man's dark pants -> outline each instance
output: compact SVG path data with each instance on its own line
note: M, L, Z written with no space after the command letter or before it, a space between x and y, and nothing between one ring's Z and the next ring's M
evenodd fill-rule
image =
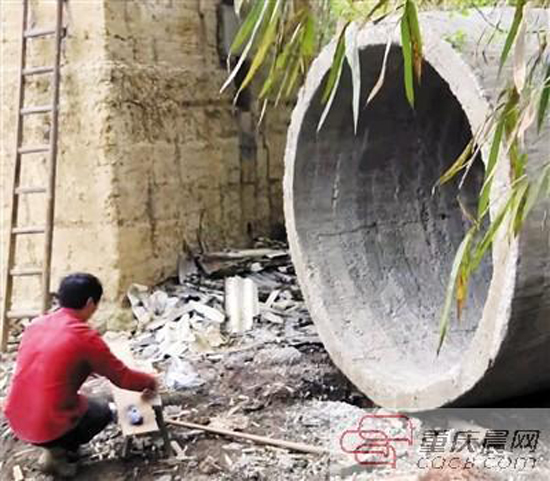
M37 445L38 446L49 449L54 448L61 448L72 452L76 452L80 445L87 443L95 436L103 430L113 419L113 414L107 402L102 400L88 398L88 409L75 427L58 439Z

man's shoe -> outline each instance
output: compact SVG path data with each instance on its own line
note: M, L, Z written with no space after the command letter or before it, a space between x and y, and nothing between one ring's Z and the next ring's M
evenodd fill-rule
M50 474L65 478L71 478L75 476L77 471L77 464L69 462L66 450L59 448L54 448L50 449L45 449L39 460L39 468L46 474Z

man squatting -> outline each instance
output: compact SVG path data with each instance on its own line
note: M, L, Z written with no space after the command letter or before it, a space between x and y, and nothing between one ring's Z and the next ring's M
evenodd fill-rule
M40 459L40 467L45 472L63 477L73 477L76 473L79 447L88 442L114 420L115 415L107 401L89 398L79 393L79 389L89 376L94 373L105 377L120 388L135 391L142 391L145 398L151 398L157 391L157 382L154 376L130 369L113 354L98 332L91 328L88 322L97 309L104 290L99 280L91 274L77 273L66 276L61 282L57 294L60 308L56 311L37 318L24 331L18 351L15 371L4 408L4 413L12 430L19 439L45 449Z

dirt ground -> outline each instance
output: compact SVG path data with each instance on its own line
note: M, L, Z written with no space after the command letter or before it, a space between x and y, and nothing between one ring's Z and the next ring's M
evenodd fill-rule
M177 404L165 407L165 415L180 417L191 422L206 423L214 417L225 418L228 427L277 438L308 442L308 426L300 426L297 414L307 401L345 400L364 407L372 406L370 402L356 391L334 366L321 345L305 344L300 346L264 346L210 359L206 356L196 368L207 384L190 391L163 395L164 402ZM161 456L162 441L157 437L145 437L136 439L127 459L122 459L122 439L118 427L113 426L96 438L83 452L82 466L77 480L166 480L191 479L195 480L264 479L322 479L328 461L317 455L293 454L280 449L259 446L176 427L170 427L170 434L185 451L186 459L179 461ZM20 466L27 480L43 481L50 478L39 473L35 466L40 451L14 439L3 418L0 427L0 480L12 479L14 465ZM86 391L96 395L107 394L109 389L106 383L95 380L85 386Z
M354 389L332 363L320 344L289 346L282 342L216 356L203 356L200 362L193 363L206 383L194 390L163 392L166 416L201 423L221 423L228 428L324 447L333 442L340 432L351 427L361 415L362 409L372 407L372 403ZM400 470L361 471L350 459L343 463L328 456L298 453L171 426L170 434L186 452L183 458L163 457L161 437L149 436L134 439L132 448L125 459L122 455L123 441L118 426L112 425L84 449L79 473L76 479L86 481L104 480L109 481L153 480L160 481L197 480L362 480L385 479L395 481L487 481L517 478L497 476L470 470L462 473L433 470L418 474L412 466L406 465ZM14 479L13 468L19 466L26 480L45 481L53 478L40 474L36 467L39 450L16 440L2 419L0 426L0 477L1 481ZM108 383L101 379L95 379L85 385L84 392L103 397L109 393ZM545 474L517 479L548 480ZM2 357L2 365L6 366L6 357Z
M255 318L252 329L245 334L226 338L221 346L201 352L190 349L173 353L182 344L181 338L167 339L170 329L184 329L187 337L191 325L199 335L206 319L196 313L180 312L174 317L173 312L193 302L205 304L195 308L207 316L213 311L204 311L204 305L221 309L224 279L199 281L194 273L156 288L132 308L147 320L128 331L136 358L153 359L162 383L161 393L165 418L178 419L303 443L330 451L327 455L299 453L170 425L169 434L183 450L183 455L164 456L162 439L158 435L134 438L128 452L123 456L123 440L119 427L114 423L83 449L77 479L84 481L163 481L296 480L367 481L379 479L391 481L486 481L515 479L550 480L550 470L545 468L516 476L473 469L461 470L442 468L418 470L409 459L399 458L398 469L383 467L364 469L350 455L343 453L339 443L343 433L353 428L374 404L356 389L333 364L318 337L289 266L268 260L258 278L257 261L253 270L260 288L261 314ZM26 481L44 481L53 479L38 472L37 461L41 451L15 439L0 412L0 481L16 480L19 469ZM168 389L167 374L174 356L192 365L196 382ZM12 343L10 353L0 355L0 399L5 396L14 366L16 343ZM92 378L84 384L83 392L89 396L110 397L110 385L104 378ZM508 405L517 407L550 406L550 395L534 396ZM546 440L540 456L550 460L550 442ZM424 418L414 417L415 427L426 426ZM160 306L159 316L149 314L146 308L154 310ZM163 349L167 349L173 354L163 355Z

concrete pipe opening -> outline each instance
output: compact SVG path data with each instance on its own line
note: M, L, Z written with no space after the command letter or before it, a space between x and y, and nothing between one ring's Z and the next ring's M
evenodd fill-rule
M508 243L487 259L471 283L467 305L460 323L454 322L440 355L436 356L441 312L454 255L469 225L456 198L468 210L475 211L484 173L481 153L460 191L457 182L432 191L440 175L456 159L471 138L471 131L480 125L475 109L482 110L487 106L467 66L456 55L454 60L446 55L450 50L436 37L426 40L434 65L427 54L421 84L415 90L415 110L411 110L404 93L402 52L397 44L390 49L384 86L372 103L361 111L356 134L352 123L352 88L350 71L345 67L332 108L319 134L316 129L324 107L321 102L325 77L331 62L331 51L325 51L315 62L297 104L290 127L286 153L285 208L291 251L307 302L322 339L333 360L355 385L375 402L386 407L415 410L432 408L455 402L469 404L504 397L509 390L502 386L475 393L483 378L491 378L490 371L505 336L514 283L515 242ZM362 92L365 98L378 79L385 49L384 42L364 36L359 38ZM449 85L458 81L466 93L462 98Z

